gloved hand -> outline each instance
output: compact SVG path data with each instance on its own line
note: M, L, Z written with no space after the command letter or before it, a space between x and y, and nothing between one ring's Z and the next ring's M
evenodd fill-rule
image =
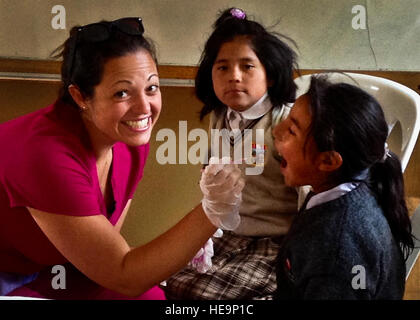
M210 269L212 265L212 261L211 258L212 258L214 254L213 245L213 241L211 237L206 243L198 252L189 264L189 265L200 273L205 273ZM219 238L223 235L223 231L220 229L216 229L218 230L214 233L213 237Z
M245 184L244 180L241 176L241 172L236 164L231 164L230 158L224 158L221 160L211 157L209 164L205 169L202 174L200 182L200 187L203 194L202 206L206 215L213 225L219 228L227 230L233 230L239 226L240 222L239 209L242 198L241 192Z

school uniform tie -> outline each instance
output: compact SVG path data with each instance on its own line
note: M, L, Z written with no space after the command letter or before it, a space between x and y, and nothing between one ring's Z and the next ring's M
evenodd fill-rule
M306 210L306 207L309 201L315 194L313 191L310 191L307 195L302 205L299 210L299 214Z
M242 130L244 122L243 118L242 117L238 112L232 111L229 116L229 125L231 129L232 130L237 129Z

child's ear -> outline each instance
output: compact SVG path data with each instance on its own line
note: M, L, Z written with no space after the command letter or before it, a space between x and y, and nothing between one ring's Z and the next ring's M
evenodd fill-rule
M334 171L341 167L343 160L339 152L333 151L326 151L320 153L319 156L318 168L320 171L329 172Z

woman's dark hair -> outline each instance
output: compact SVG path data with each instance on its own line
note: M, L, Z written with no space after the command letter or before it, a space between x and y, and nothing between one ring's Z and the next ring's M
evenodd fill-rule
M157 65L157 61L154 44L150 39L146 39L143 35L130 35L120 31L116 28L109 28L109 37L102 41L82 41L77 36L80 26L76 26L71 29L69 38L59 47L50 54L55 59L62 58L61 75L62 84L60 90L58 100L76 107L77 105L72 98L68 91L69 85L74 84L79 88L85 98L89 98L93 96L94 92L94 87L101 82L105 63L111 58L120 57L135 52L140 49L147 50ZM112 22L103 20L100 23L108 24Z
M221 46L239 36L246 36L249 40L252 48L260 61L265 67L267 78L272 84L268 90L268 94L273 105L278 106L295 101L296 86L293 80L293 72L297 68L296 57L296 53L284 42L280 38L286 39L296 45L292 39L276 33L270 33L260 24L246 18L242 19L233 16L230 11L235 8L229 8L221 13L213 26L214 30L207 41L200 60L200 64L198 70L195 80L195 90L197 98L205 104L200 113L200 120L213 110L220 111L226 106L217 98L213 88L212 77L212 68Z
M405 201L403 173L399 159L394 153L386 151L385 145L388 134L388 126L381 106L374 97L358 87L344 83L331 83L325 75L323 76L312 76L309 90L307 94L310 99L310 108L312 116L312 121L308 136L313 136L319 151L335 151L339 153L343 160L342 166L333 177L335 183L340 183L357 180L361 172L368 171L366 182L375 196L384 213L396 241L401 245L404 257L407 258L414 246L411 223Z

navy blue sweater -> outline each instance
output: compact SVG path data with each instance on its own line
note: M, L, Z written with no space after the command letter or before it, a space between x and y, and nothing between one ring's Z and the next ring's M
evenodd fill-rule
M277 275L278 288L276 298L285 299L402 299L405 286L405 263L399 246L395 241L383 212L369 189L365 184L361 183L359 187L339 198L319 205L299 213L296 217L284 241L278 256Z

